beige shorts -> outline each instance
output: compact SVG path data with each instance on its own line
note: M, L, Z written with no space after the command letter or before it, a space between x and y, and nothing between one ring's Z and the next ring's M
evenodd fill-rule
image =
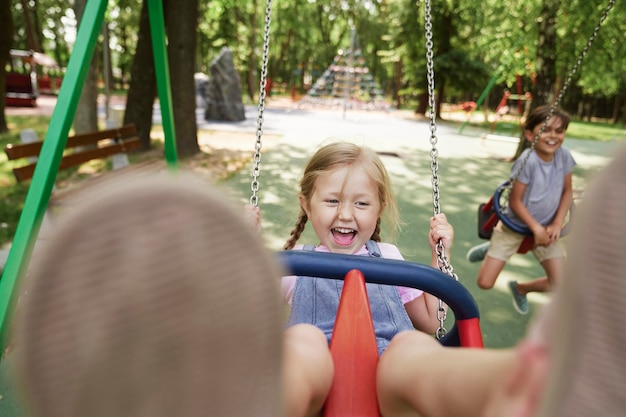
M490 246L488 250L487 255L495 259L501 260L507 262L510 257L516 253L525 236L513 231L500 222L498 222L493 231L490 241ZM532 249L532 253L540 263L546 260L554 258L561 258L565 257L565 252L563 246L559 240L547 246L537 246Z

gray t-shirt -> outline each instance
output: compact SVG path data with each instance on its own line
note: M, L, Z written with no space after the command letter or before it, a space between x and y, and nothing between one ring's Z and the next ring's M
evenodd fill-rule
M541 224L545 226L551 223L557 211L563 191L565 176L571 172L576 163L568 149L560 146L555 153L553 160L549 162L544 161L531 149L526 149L514 164L511 170L511 176L517 172L521 163L529 152L532 152L518 177L518 181L528 186L521 200L532 216ZM521 226L528 226L515 215L511 209L507 207L505 213L512 221Z

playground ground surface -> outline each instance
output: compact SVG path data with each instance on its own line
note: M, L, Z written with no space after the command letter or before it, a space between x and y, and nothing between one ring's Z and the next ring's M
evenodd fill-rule
M264 129L259 198L263 214L263 236L269 248L279 250L288 234L297 214L297 184L305 162L317 147L330 140L347 140L371 147L380 152L392 178L404 224L402 230L394 240L408 260L428 263L429 257L426 233L429 218L433 212L431 157L431 136L428 120L416 118L412 112L374 112L319 108L296 108L285 100L270 100L264 115ZM506 284L510 280L527 280L541 275L542 270L530 254L515 256L507 266L493 289L488 291L480 290L474 282L479 265L467 262L464 256L470 247L481 242L476 233L477 206L486 201L500 183L507 179L515 146L513 142L483 140L480 132L468 127L458 134L459 123L440 123L437 130L438 168L441 208L455 228L455 244L448 254L455 272L476 299L481 313L481 323L485 345L490 348L512 346L523 337L530 319L549 298L549 294L532 294L529 298L531 313L521 317L513 308ZM198 126L202 133L200 141L208 152L229 151L233 155L253 154L257 119L255 106L246 107L246 120L242 122L207 122L199 109ZM612 142L598 142L567 138L565 144L572 152L578 164L574 171L574 188L583 193L595 173L607 163L626 134ZM4 417L24 416L23 408L17 399L14 380L10 373L12 355L8 355L0 364L0 415ZM250 169L238 165L214 186L223 188L236 200L246 203L250 195ZM309 229L301 238L302 242L316 243L313 235ZM158 107L155 111L155 125L161 123ZM192 169L199 171L200 164Z

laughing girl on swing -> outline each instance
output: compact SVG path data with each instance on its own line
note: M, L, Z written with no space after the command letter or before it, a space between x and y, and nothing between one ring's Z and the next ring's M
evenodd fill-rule
M300 183L300 211L296 225L283 249L307 250L395 259L404 259L394 244L380 242L381 221L385 212L392 221L397 224L398 212L388 173L375 151L346 142L337 142L321 147L309 160ZM292 309L285 336L284 366L286 413L288 417L318 415L322 410L333 379L333 362L328 346L331 339L342 286L341 281L304 277L287 276L282 279L283 296ZM438 327L437 313L440 301L435 297L416 289L375 284L367 284L379 354L383 354L393 337L401 331L417 329L433 335ZM440 240L447 249L451 248L454 232L445 215L441 213L431 218L428 238L434 267L438 258L434 248ZM319 240L317 246L295 245L309 219ZM261 221L258 207L251 210L256 222Z

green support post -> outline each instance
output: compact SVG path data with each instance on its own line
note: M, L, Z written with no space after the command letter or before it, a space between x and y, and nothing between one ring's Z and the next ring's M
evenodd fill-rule
M493 87L499 75L499 70L491 79L485 89L484 89L476 103L476 108L479 108L486 97L491 88ZM466 125L468 124L469 120L466 120L460 127L458 132L460 135L463 131Z
M26 198L0 283L0 352L3 352L8 342L8 336L12 315L18 296L17 292L20 281L26 272L45 212L47 208L67 139L94 51L109 0L88 0L84 12L57 101ZM173 112L165 38L162 0L149 0L149 14L157 79L157 84L165 136L165 154L169 171L176 172L178 168Z
M0 348L5 351L12 312L17 301L19 282L25 273L55 181L59 166L89 67L106 10L107 0L88 0L65 75L42 147L10 250L0 284Z
M164 133L165 156L170 172L176 172L178 167L177 160L177 152L172 103L170 79L164 28L165 28L162 0L149 0L148 5L149 16L157 83L157 88L162 118Z

